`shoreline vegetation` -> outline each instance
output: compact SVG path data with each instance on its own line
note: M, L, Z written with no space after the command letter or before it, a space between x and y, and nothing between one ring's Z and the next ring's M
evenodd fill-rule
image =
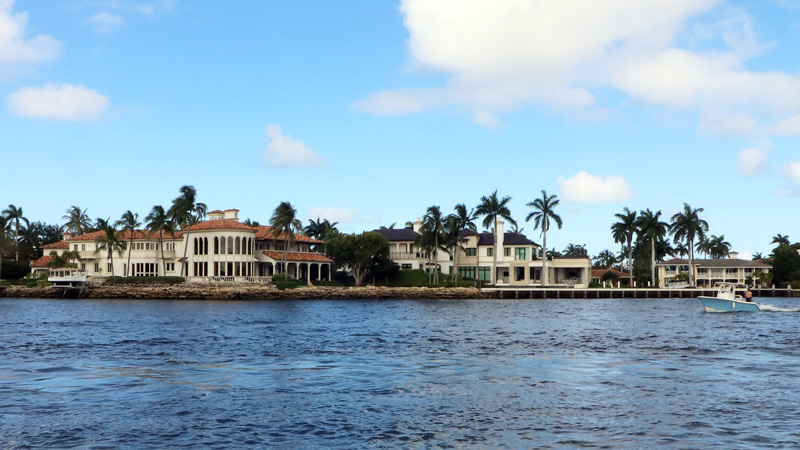
M166 300L305 300L328 299L336 300L429 299L481 299L486 298L478 288L472 287L382 287L378 286L356 287L340 287L312 286L296 289L280 290L273 285L200 284L190 286L184 285L150 284L152 285L88 285L83 290L73 289L67 290L45 286L34 287L14 286L5 286L0 291L0 298L21 298L38 299L71 298L92 299Z

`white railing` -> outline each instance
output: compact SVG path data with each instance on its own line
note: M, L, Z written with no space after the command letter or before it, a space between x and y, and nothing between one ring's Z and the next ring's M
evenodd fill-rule
M249 283L266 284L271 282L272 277L266 276L193 276L184 278L187 283Z
M414 252L390 252L390 259L396 260L399 259L418 259L422 257L420 253Z

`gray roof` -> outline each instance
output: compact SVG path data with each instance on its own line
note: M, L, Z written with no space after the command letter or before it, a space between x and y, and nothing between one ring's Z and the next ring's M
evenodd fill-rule
M372 231L378 233L385 237L388 241L392 242L399 241L413 241L421 235L409 228L397 229L380 228Z
M503 241L505 245L531 245L539 247L539 245L529 239L524 234L509 232L505 232ZM494 245L494 234L490 232L484 232L479 235L480 236L478 244L480 246L490 246Z
M700 267L717 268L730 268L741 267L764 268L772 268L772 265L759 261L739 259L726 258L722 259L693 259L694 264ZM658 264L656 265L689 265L689 259L674 258Z

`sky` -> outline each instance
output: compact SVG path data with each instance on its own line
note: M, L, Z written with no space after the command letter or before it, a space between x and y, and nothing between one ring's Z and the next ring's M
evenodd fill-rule
M700 209L712 235L723 235L742 256L770 252L772 237L780 233L799 240L800 151L800 2L788 0L747 1L537 0L350 0L343 2L300 0L230 1L184 0L0 0L0 204L21 207L27 219L60 225L69 206L88 208L89 217L118 219L127 209L145 217L155 204L168 207L183 185L193 185L209 210L236 208L241 216L266 224L280 201L291 201L303 223L319 218L337 222L343 232L359 232L415 220L434 204L449 214L458 203L476 207L483 195L511 196L510 211L524 234L541 244L540 231L524 218L533 210L526 205L546 193L557 196L564 227L547 232L548 248L584 245L592 256L606 249L619 251L609 229L623 209L660 211L666 222L686 204Z

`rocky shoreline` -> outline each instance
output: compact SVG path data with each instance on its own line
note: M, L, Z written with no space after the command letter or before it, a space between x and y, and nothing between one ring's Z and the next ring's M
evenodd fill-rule
M33 299L58 298L78 298L79 294L81 299L188 300L283 300L287 299L300 300L329 299L339 300L368 299L478 299L485 298L479 289L475 288L381 287L321 287L313 286L294 289L280 290L271 285L237 285L205 284L203 285L87 285L82 291L43 287L6 286L0 290L0 298L29 298Z

